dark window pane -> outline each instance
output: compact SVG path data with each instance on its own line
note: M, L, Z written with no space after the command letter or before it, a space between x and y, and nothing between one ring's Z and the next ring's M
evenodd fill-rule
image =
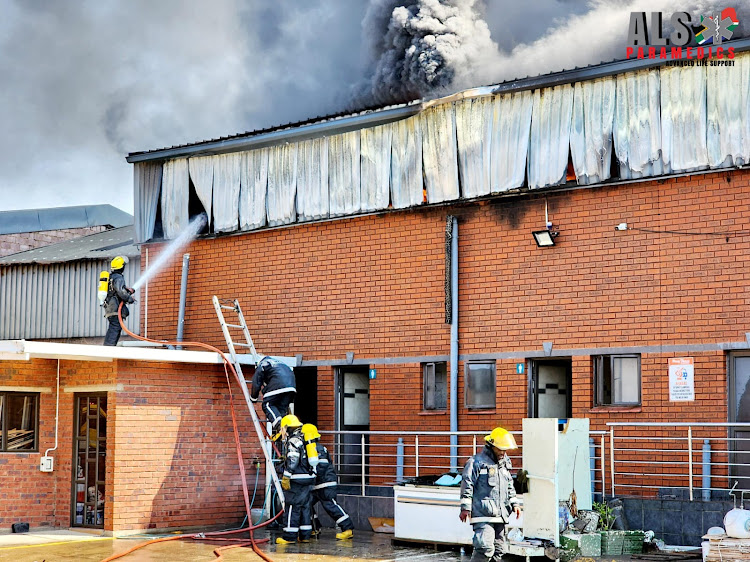
M468 363L466 371L466 406L470 408L490 408L495 406L495 395L494 364L476 363Z
M37 411L36 407L37 397L33 395L6 394L5 398L7 413L7 426L6 430L7 444L7 450L11 451L16 450L33 450L35 447L35 443Z
M435 409L443 410L447 408L447 394L448 390L447 385L447 368L446 363L437 363L435 371Z

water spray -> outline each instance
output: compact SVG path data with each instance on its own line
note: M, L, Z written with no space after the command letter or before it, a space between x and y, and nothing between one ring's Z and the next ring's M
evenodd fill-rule
M133 289L137 290L147 281L159 271L169 262L170 258L180 251L184 247L197 237L198 234L205 225L207 221L206 213L202 213L193 219L185 229L172 241L165 248L156 259L133 285Z

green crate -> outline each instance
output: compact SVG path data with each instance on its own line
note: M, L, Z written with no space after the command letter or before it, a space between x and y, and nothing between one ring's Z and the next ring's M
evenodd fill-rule
M604 556L630 554L638 554L643 552L643 547L644 531L601 531L601 555Z

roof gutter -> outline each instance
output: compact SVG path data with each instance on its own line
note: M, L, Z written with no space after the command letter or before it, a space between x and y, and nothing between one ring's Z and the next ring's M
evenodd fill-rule
M415 103L406 106L375 111L359 115L269 132L247 137L210 141L188 146L169 148L143 153L132 153L125 159L130 163L209 155L255 149L287 142L296 142L327 135L338 134L360 129L365 127L381 125L408 118L422 111L422 103Z
M492 90L492 94L502 94L572 83L606 77L627 72L632 72L666 65L673 60L687 60L687 47L682 47L682 58L678 59L669 58L665 59L657 58L653 59L645 58L641 59L633 58L605 63L590 67L578 68L540 76L509 81L499 85ZM723 43L721 47L726 51L730 46L736 53L750 50L750 38ZM718 46L712 46L702 48L711 48L712 58L703 60L715 60L715 54ZM690 46L695 51L701 47ZM669 53L672 47L667 47ZM697 60L694 55L691 60Z

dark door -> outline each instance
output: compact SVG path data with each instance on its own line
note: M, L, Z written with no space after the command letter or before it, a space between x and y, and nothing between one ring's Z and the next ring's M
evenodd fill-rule
M317 406L318 402L317 389L317 367L295 367L294 371L296 383L296 395L294 405L294 414L304 423L310 423L317 426Z
M100 528L104 528L105 496L107 405L107 398L106 394L76 394L75 401L73 478L72 493L72 526Z
M750 356L734 354L729 357L729 423L750 423ZM739 489L750 490L750 427L738 429L730 429L729 435L730 439L730 473L731 479L730 486L737 480Z
M571 387L572 359L556 359L554 360L538 360L532 361L532 367L530 375L530 416L537 418L553 418L566 419L572 416Z
M368 374L369 368L365 367L346 367L338 369L337 385L338 389L338 408L337 425L339 430L356 432L369 431L370 421L369 378ZM365 436L365 454L363 460L362 449L362 435L352 434L340 435L338 442L336 463L338 468L339 478L342 483L361 483L362 477L362 461L367 465L367 448L368 436Z

